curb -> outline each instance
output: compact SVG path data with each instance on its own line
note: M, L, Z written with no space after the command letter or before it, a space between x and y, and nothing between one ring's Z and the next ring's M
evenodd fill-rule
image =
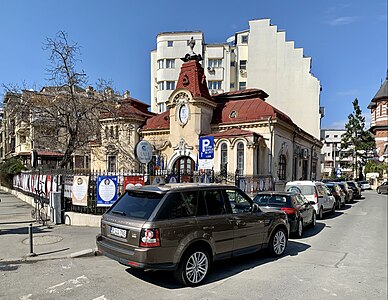
M67 258L71 258L84 257L97 256L97 249L87 249L72 253L66 256Z
M30 257L26 256L22 258L16 259L9 259L4 261L0 260L0 266L2 265L15 264L28 264L35 263L41 261L57 260L62 259L76 258L87 257L97 256L100 255L97 250L96 248L94 249L85 249L80 251L74 252L64 256L40 257L38 256Z

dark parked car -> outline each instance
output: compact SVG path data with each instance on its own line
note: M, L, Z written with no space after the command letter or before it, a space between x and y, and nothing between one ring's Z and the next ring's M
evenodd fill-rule
M345 202L348 203L353 202L353 191L348 185L346 182L338 182L338 184L344 192L345 194Z
M382 193L388 193L388 181L387 181L383 183L376 188L377 193L381 194Z
M287 216L284 212L276 211L263 212L248 196L235 186L216 184L188 184L181 184L155 185L129 188L112 206L101 218L101 234L97 235L96 240L99 252L127 266L135 268L161 270L173 270L176 279L184 285L195 286L203 283L209 271L213 261L237 256L253 252L266 247L273 256L281 256L286 248L289 232L289 225Z
M338 209L344 206L346 202L346 197L345 193L342 189L338 184L337 182L328 182L324 184L329 188L329 189L332 194L336 200L336 205L337 209Z
M315 202L310 203L303 195L299 193L287 192L260 192L254 197L253 201L258 204L260 208L282 210L287 214L290 226L290 232L295 233L298 237L302 237L304 229L306 226L310 225L314 227L316 224L316 215L314 207L312 206Z
M359 185L354 181L347 181L348 186L353 190L353 198L356 199L361 199L361 187L359 187Z

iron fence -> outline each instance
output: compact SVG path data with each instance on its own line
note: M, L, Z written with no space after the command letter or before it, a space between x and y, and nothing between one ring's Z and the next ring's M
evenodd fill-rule
M236 171L235 173L217 172L210 170L206 172L195 172L189 176L165 171L159 171L150 173L114 172L110 172L83 170L51 170L47 172L27 172L20 174L14 176L13 184L13 188L18 190L27 195L33 196L45 190L43 197L48 204L49 192L59 192L61 195L61 207L62 213L70 211L86 214L102 215L110 207L100 206L97 201L97 183L99 176L117 176L117 195L119 198L126 188L126 184L131 181L126 179L142 178L141 184L147 185L151 184L176 182L221 183L235 185L252 197L259 191L274 190L274 182L272 176L260 175L253 176L241 175ZM73 203L72 190L75 176L88 176L87 199L85 205L76 205Z

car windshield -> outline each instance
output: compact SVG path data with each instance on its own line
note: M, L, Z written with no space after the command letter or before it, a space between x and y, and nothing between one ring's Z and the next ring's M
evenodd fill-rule
M304 195L311 195L315 194L315 190L314 186L306 185L292 185L286 187L286 189L287 192L295 192L300 193Z
M109 210L107 213L112 214L120 215L138 219L147 220L150 216L160 201L164 196L164 194L154 193L150 192L134 191L127 191Z
M285 195L274 195L266 194L264 195L256 195L254 199L252 200L260 206L268 206L266 205L273 206L279 206L283 207L284 206L288 206L291 204L290 199L291 198Z
M347 182L349 186L354 187L355 187L355 183L353 182Z

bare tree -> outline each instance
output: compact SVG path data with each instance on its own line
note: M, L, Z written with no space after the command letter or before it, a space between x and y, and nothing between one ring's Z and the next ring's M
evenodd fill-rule
M68 36L65 32L59 31L54 39L47 38L44 49L50 51L50 65L47 71L49 76L50 86L45 87L38 92L25 90L21 92L8 88L6 108L10 116L14 115L14 120L28 123L31 131L30 135L33 141L33 149L40 149L59 150L63 155L60 165L61 169L67 166L76 152L86 150L91 143L100 139L100 127L99 116L102 111L112 111L117 97L110 88L104 86L107 82L101 80L96 89L91 88L88 84L85 72L77 70L77 63L79 62L80 48L77 43L73 43L68 40Z

